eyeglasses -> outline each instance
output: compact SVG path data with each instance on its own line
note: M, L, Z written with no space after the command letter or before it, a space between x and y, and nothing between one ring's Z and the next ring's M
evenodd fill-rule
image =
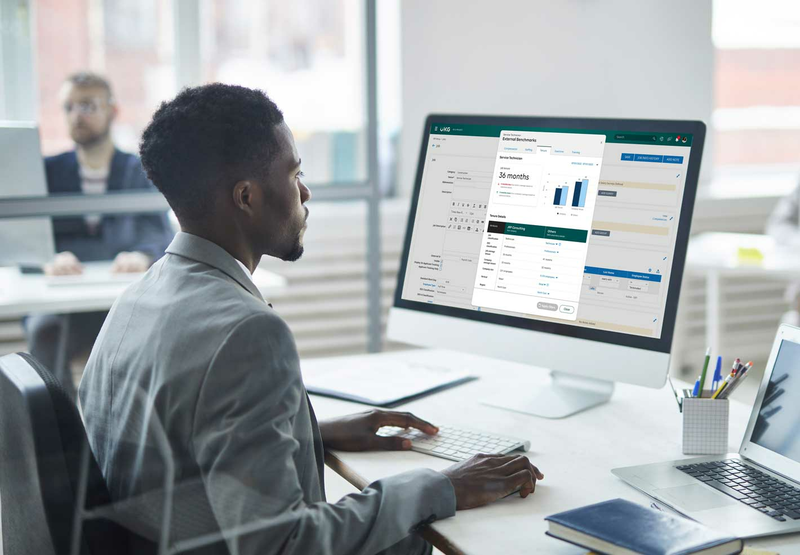
M94 114L99 110L103 103L100 99L95 98L93 99L82 100L74 103L70 102L67 102L62 106L65 113L69 114L74 111L76 111L80 114L85 115L90 115Z

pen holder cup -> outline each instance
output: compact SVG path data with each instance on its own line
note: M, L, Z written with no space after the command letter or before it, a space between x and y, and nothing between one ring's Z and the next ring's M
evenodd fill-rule
M683 433L682 437L683 455L707 455L724 454L728 452L729 410L729 401L725 399L693 398L685 398L682 405L683 423Z

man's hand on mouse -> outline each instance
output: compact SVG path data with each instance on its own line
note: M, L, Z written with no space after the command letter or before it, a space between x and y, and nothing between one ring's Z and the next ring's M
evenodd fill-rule
M479 454L465 461L456 464L442 471L450 480L454 488L457 502L457 510L470 509L490 503L519 490L520 496L524 498L534 492L537 480L542 480L545 476L523 455L491 455Z

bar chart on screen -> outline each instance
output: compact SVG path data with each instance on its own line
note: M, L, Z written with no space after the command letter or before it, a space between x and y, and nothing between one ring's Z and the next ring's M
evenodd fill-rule
M590 187L590 181L588 177L580 176L575 176L553 175L549 174L545 176L543 186L543 193L546 197L552 206L567 208L585 208L587 197Z

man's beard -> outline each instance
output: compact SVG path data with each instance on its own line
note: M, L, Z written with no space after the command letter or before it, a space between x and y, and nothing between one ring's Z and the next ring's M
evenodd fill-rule
M90 148L105 141L109 137L110 133L110 123L104 130L99 133L93 134L85 137L79 138L72 137L75 143L85 148Z
M302 244L298 241L294 246L288 253L280 258L285 262L293 262L300 259L303 254L304 249Z
M305 223L303 227L296 235L293 246L285 255L280 257L282 261L292 262L296 261L303 255L304 251L302 240L306 228ZM304 206L305 210L305 217L304 222L307 221L309 214L308 208Z
M281 257L281 260L289 262L293 262L298 260L303 255L304 251L304 247L300 241L299 236L291 250L288 253Z

